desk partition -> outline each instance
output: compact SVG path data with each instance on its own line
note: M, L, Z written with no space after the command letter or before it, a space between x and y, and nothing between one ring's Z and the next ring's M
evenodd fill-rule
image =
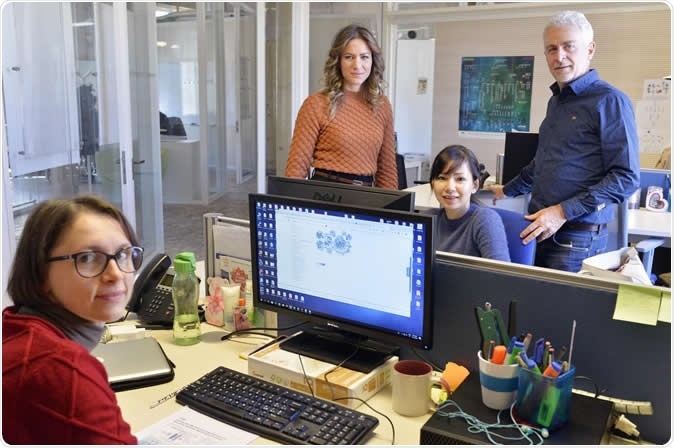
M622 399L653 402L653 416L628 416L637 426L645 440L661 444L669 440L671 429L671 327L669 323L658 322L656 326L643 325L612 319L615 306L618 284L584 275L438 252L434 273L434 343L432 349L422 355L441 367L449 360L465 366L472 372L477 372L477 354L480 337L473 308L488 301L508 315L509 303L517 299L517 332L533 332L534 338L545 337L555 344L569 346L573 319L577 322L572 361L577 369L577 376L586 376L592 379L602 394ZM589 391L595 391L592 382L576 378L575 387ZM417 354L405 346L400 354L403 359L418 358ZM298 322L278 314L278 323L281 327ZM383 273L381 280L386 281Z
M645 440L659 444L667 443L671 434L671 324L658 321L655 326L637 324L613 319L619 283L584 275L441 252L437 252L433 275L433 318L434 326L433 349L421 354L435 364L442 366L449 360L465 366L472 372L477 372L477 354L480 336L473 309L487 301L501 310L507 318L510 301L517 300L517 332L531 332L535 338L544 337L559 346L569 346L573 319L577 322L572 361L577 370L576 388L594 392L594 385L589 381L579 380L579 376L589 377L597 386L601 394L627 400L649 401L653 404L654 416L629 415ZM217 255L223 251L244 258L250 258L250 248L246 241L241 241L248 223L241 220L233 221L219 214L206 214L204 218L207 247L206 275L215 275ZM299 320L266 312L266 326L288 327ZM402 347L401 359L414 359L419 356L410 347ZM387 277L383 272L380 281L385 282Z

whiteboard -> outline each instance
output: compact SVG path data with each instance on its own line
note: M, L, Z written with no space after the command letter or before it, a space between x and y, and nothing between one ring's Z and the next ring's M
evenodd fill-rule
M397 41L395 81L394 129L397 134L398 153L414 153L425 154L430 158L431 153L433 106L433 90L435 39L415 40L410 40Z

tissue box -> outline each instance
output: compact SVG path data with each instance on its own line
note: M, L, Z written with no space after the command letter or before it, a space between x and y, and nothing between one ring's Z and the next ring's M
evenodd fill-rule
M335 365L326 362L303 356L302 361L306 375L315 396L329 400L339 397L359 398L366 401L390 382L393 365L399 360L397 356L392 357L369 373L364 373L340 367L328 374L329 386L323 375L334 369ZM279 342L248 356L248 374L307 394L312 394L306 383L304 374L297 354L282 350ZM348 399L335 402L351 408L356 408L362 403L358 400Z

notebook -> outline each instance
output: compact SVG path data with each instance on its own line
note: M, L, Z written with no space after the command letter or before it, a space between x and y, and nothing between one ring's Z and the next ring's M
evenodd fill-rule
M112 342L104 344L100 343L90 352L102 362L106 370L111 387L115 392L169 382L174 378L173 366L166 356L157 340L151 337L146 338L119 342Z

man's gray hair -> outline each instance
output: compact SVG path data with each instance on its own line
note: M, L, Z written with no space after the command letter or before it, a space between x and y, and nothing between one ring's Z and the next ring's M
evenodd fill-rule
M570 25L576 26L581 32L586 43L588 44L594 40L594 35L592 26L585 16L585 15L580 12L574 11L562 11L551 17L544 30L544 36L549 28Z

